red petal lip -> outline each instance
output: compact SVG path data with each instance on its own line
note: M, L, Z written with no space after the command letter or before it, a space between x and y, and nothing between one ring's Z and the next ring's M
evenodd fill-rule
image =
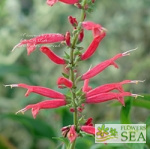
M75 126L73 124L70 128L69 132L68 132L67 136L71 143L76 140L76 139L78 136L77 132L76 134Z

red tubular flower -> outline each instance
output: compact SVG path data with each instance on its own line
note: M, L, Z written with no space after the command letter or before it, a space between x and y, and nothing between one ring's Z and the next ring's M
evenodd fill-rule
M73 27L77 27L78 23L75 17L69 16L68 19L70 23Z
M104 93L93 95L95 96L87 97L87 98L85 102L89 104L94 104L103 102L111 100L116 99L124 106L125 106L124 100L124 96L131 96L136 97L141 95L139 95L130 93L130 92L117 93L113 92L107 92L109 93Z
M116 68L118 68L118 66L114 61L124 56L126 56L130 55L130 52L135 50L137 49L132 49L134 50L130 50L126 52L118 54L112 58L104 61L94 67L82 75L82 80L88 79L93 77L100 73L101 72L109 66L112 65Z
M10 86L12 88L13 87L17 87L26 88L27 90L27 91L25 95L26 97L29 96L29 95L31 92L39 94L43 96L45 96L51 98L61 99L65 99L65 95L64 95L61 93L51 89L39 86L30 86L26 84L14 84L10 85L5 85L5 87Z
M93 88L87 84L89 84L89 79L86 79L84 82L84 84L82 90L83 92L87 92L91 90Z
M50 6L52 6L59 1L67 4L74 4L78 2L80 0L47 0L47 4Z
M66 101L63 99L56 99L52 100L46 100L35 104L31 104L22 109L17 112L16 113L16 114L20 112L24 113L25 112L30 109L32 109L32 114L35 119L36 117L36 116L40 110L41 109L47 109L56 108L66 105Z
M65 39L64 35L60 34L50 33L52 34L46 34L40 35L34 38L28 39L30 40L23 40L12 49L12 51L16 49L16 48L21 46L25 44L27 44L27 52L29 56L31 52L32 53L36 48L36 45L39 44L47 44L59 42L64 41Z
M57 84L59 88L62 88L62 85L64 85L69 88L72 88L73 84L72 81L71 81L68 79L63 77L59 77L57 81Z
M73 124L70 128L69 132L68 132L67 136L71 143L74 142L74 139L75 141L78 136L75 130L75 126Z
M95 135L95 127L91 126L81 126L81 128L80 129L85 132L89 134Z
M88 118L84 125L89 126L93 126L92 122L93 120L93 118Z
M70 40L70 32L68 32L70 31L66 32L65 38L67 46L70 46L71 45Z
M106 34L104 31L100 31L102 32L99 36L95 37L87 49L81 56L81 60L85 60L92 56L96 50L103 38L104 38Z
M45 46L42 46L40 49L40 51L49 57L49 59L51 59L54 63L59 64L65 64L66 63L64 59L55 54L51 49Z
M98 87L94 89L89 91L89 92L86 93L86 97L90 97L95 95L98 94L105 93L111 91L115 89L121 92L124 92L122 85L125 84L132 83L145 82L141 80L124 80L124 81L116 83L105 84Z

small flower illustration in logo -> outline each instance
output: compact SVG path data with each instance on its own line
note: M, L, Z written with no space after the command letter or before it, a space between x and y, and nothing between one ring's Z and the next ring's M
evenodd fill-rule
M95 138L97 143L101 143L99 142L104 143L108 142L107 141L107 140L111 140L118 139L118 133L117 128L112 128L109 124L109 126L106 124L107 125L103 124L99 126L96 128L96 133Z
M104 137L104 135L108 135L109 134L108 130L109 130L108 126L106 129L104 123L102 126L97 128L98 130L99 131L95 134L98 136Z
M117 133L116 129L110 128L110 134L111 136L115 136L118 135L118 131Z

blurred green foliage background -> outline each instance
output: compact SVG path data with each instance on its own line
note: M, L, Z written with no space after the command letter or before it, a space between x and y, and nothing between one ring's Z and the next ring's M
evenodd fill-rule
M67 17L70 15L79 18L80 14L80 10L73 6L66 5L62 3L58 3L52 7L46 6L46 0L1 0L0 3L0 97L0 149L54 149L61 148L62 144L51 137L61 136L60 130L62 126L72 124L72 114L65 108L61 108L53 110L41 110L36 120L32 119L31 112L28 112L24 115L16 115L14 113L28 104L38 102L46 98L33 94L26 98L24 97L25 89L5 88L3 84L25 83L27 84L45 86L63 92L56 87L56 80L61 75L62 67L56 65L50 61L44 55L40 53L39 48L29 56L27 56L25 47L18 48L13 53L11 50L20 40L32 38L33 36L46 33L61 33L65 34L66 31L72 31L72 27L69 25ZM102 42L94 55L86 61L81 62L79 69L80 74L88 70L91 65L94 66L100 62L113 56L118 53L123 52L138 47L138 50L132 53L131 56L123 58L117 61L120 67L121 68L117 70L112 67L110 67L103 72L92 79L91 78L90 84L93 88L102 84L113 82L118 82L127 79L136 80L146 80L145 82L137 85L125 85L125 90L135 93L141 94L149 94L150 87L150 0L97 0L92 13L87 14L87 20L93 21L102 25L108 30L107 35ZM124 109L117 105L113 102L109 102L96 105L88 105L85 110L85 117L94 117L94 123L120 123L124 114L129 116L133 123L147 123L150 127L150 96L148 95L145 97L147 98L139 99L139 103L134 100L130 109ZM77 149L83 148L84 149L118 149L122 148L126 149L131 148L146 149L150 148L150 137L147 136L147 145L139 145L135 144L132 146L122 144L94 145L94 138L88 137L78 139ZM81 45L86 49L92 40L91 32L85 32L85 37L83 42ZM58 46L52 48L56 53L62 56L66 46L55 44ZM150 134L150 128L148 131L147 135Z

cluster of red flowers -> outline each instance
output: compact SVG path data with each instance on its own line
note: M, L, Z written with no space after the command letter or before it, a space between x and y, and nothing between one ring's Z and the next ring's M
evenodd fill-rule
M77 95L79 100L78 108L78 112L81 113L84 108L83 103L92 104L99 103L115 99L119 101L125 107L124 98L126 96L131 96L135 97L139 95L128 92L124 92L123 85L129 83L137 83L143 81L137 80L125 80L121 82L107 84L97 87L93 89L88 84L90 79L97 75L101 72L108 67L112 65L116 68L119 68L115 61L122 57L130 55L131 51L135 50L135 49L122 53L120 53L111 58L100 63L95 66L89 70L77 79L84 82L82 89L81 94ZM49 99L35 104L31 104L22 109L18 111L23 113L31 108L33 117L36 118L38 112L42 109L46 109L57 108L63 106L72 104L72 97L68 97L68 96L54 90L47 88L39 86L32 86L25 84L14 84L5 86L9 86L14 87L19 87L27 89L25 96L28 96L32 92L49 98ZM92 31L93 39L91 43L86 50L82 53L80 52L76 55L78 62L81 61L86 60L94 54L103 38L106 36L106 29L99 24L89 21L84 21L79 24L76 18L69 15L68 20L75 30L79 31L78 38L78 43L82 42L84 35L84 30L88 30ZM13 50L25 44L27 45L27 52L29 56L36 49L36 45L41 44L50 44L58 42L66 42L66 46L70 47L72 46L71 39L72 38L71 34L68 30L65 34L52 33L40 35L31 39L27 40L23 40L13 48ZM78 132L75 125L63 127L62 132L63 136L68 137L72 143L78 136L79 130L94 135L95 133L95 129L92 123L92 118L90 118L78 128ZM43 53L53 62L60 65L66 65L70 64L70 61L57 55L49 48L43 45L39 50ZM67 77L62 76L57 79L57 84L59 88L63 88L68 87L66 88L72 89L74 86L74 82ZM78 0L47 0L48 5L52 6L59 1L68 4L74 4L76 3L81 5ZM74 112L74 106L69 111ZM119 92L111 92L116 89ZM80 30L78 30L78 26L80 26ZM91 1L94 3L94 0Z

